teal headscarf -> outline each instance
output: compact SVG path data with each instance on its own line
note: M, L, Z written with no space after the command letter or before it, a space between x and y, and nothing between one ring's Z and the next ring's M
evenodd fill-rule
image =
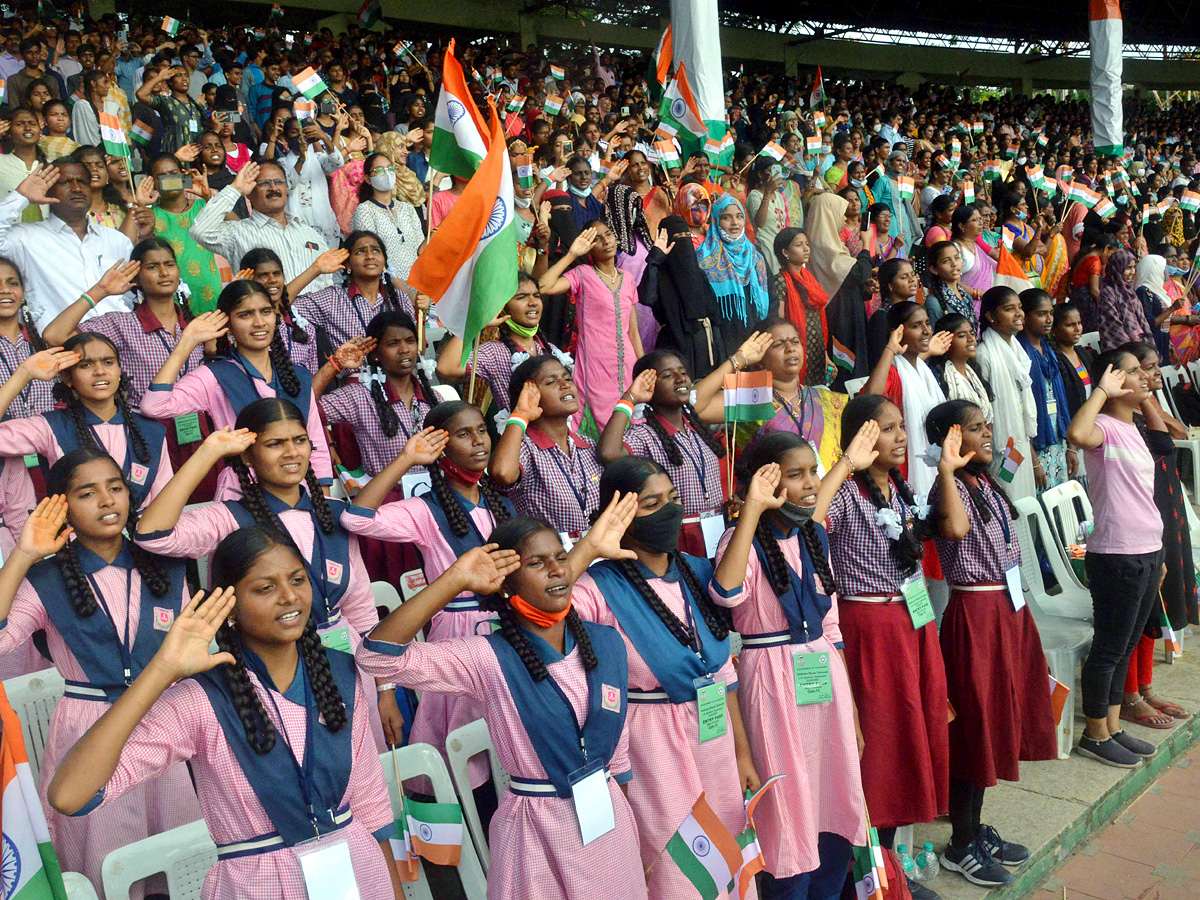
M719 301L723 318L728 321L737 320L744 324L748 322L746 298L752 303L759 319L765 318L769 311L766 264L761 254L744 232L737 240L732 239L721 230L719 221L722 210L731 205L741 206L738 200L729 194L722 194L713 201L708 231L697 252L699 265L712 287Z

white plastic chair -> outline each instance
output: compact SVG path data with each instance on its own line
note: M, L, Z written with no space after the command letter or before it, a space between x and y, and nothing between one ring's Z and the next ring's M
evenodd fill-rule
M1088 347L1098 354L1100 351L1100 338L1097 330L1092 332L1088 332L1082 335L1077 343L1081 346Z
M390 613L399 607L402 602L400 594L396 587L388 582L374 580L371 584L375 606L385 610Z
M1013 502L1020 514L1019 523L1023 523L1029 536L1029 544L1022 543L1022 578L1026 591L1036 590L1039 602L1050 614L1090 622L1093 614L1090 592L1080 585L1047 519L1044 511L1036 498L1021 498ZM1051 594L1045 591L1032 537L1035 533L1039 537L1059 588L1058 592Z
M1065 560L1067 553L1067 549L1071 544L1086 543L1087 535L1083 533L1083 522L1093 521L1093 511L1088 496L1079 482L1071 480L1044 491L1040 499ZM1082 589L1087 590L1074 569L1068 562L1067 568L1074 582Z
M67 900L100 900L91 882L81 873L67 871L62 874Z
M490 863L487 835L484 831L474 800L467 762L477 754L486 752L491 769L493 781L498 797L508 788L511 778L499 763L485 720L479 719L448 733L446 747L452 776L463 806L464 818L476 847L485 875L488 870Z
M217 861L217 850L203 819L121 847L109 853L102 864L102 879L106 900L128 900L130 887L135 883L157 873L165 873L170 897L174 900L199 900L206 875Z
M455 401L461 399L459 393L453 386L446 384L433 385L435 395L436 393L441 401Z
M1044 602L1048 597L1043 588L1026 507L1038 505L1034 498L1024 498L1014 502L1022 516L1013 523L1022 551L1021 570L1024 596L1036 623L1050 675L1071 690L1066 700L1057 732L1059 759L1068 759L1072 749L1075 719L1074 713L1078 686L1075 676L1076 667L1088 653L1094 632L1091 625L1076 618L1066 618L1047 611Z
M855 397L867 383L870 377L847 379L845 383L847 394L851 397Z
M20 719L27 753L33 778L36 784L40 770L40 764L50 732L50 723L53 712L65 689L65 681L56 668L49 668L41 671L8 679L3 682L3 689L13 709Z
M425 743L415 743L380 755L381 762L395 818L401 815L401 787L398 780L424 775L432 782L435 800L440 803L459 803L443 758L433 746ZM457 870L466 900L486 900L486 878L471 840L463 840L460 862ZM402 883L406 900L434 900L425 875L423 860L419 860L418 881Z

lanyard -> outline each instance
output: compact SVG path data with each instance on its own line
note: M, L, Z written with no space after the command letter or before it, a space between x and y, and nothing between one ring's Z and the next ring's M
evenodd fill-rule
M586 505L586 484L583 493L577 490L568 472L559 457L559 453L554 451L561 450L557 445L551 449L549 454L560 470L566 483L575 497L580 510L583 515L585 520L588 518L588 511ZM572 454L572 460L574 460L574 454Z
M164 334L164 329L158 328L153 332L162 344L169 357L175 348L167 340ZM176 379L181 378L186 375L189 369L191 361L191 354L187 357ZM177 347L178 341L175 342Z
M347 297L351 307L363 330L364 336L367 331L367 323L358 307L358 298L362 296L361 293L350 293L348 290ZM379 288L380 294L382 294L382 283ZM368 310L370 310L370 305L368 301Z
M981 486L980 491L989 509L998 520L1001 526L1007 546L1011 547L1012 540L1011 531L1005 510L996 508L993 504L988 491Z
M696 473L705 501L709 501L709 495L707 483L707 462L703 447L698 448L699 462L688 447L688 441L679 439L679 432L673 438L674 442L688 459ZM684 430L683 434L690 434L694 432Z
M320 725L314 713L315 705L307 673L302 663L298 663L296 676L303 678L304 698L306 721L304 755L303 764L297 759L286 731L282 714L271 688L265 684L263 686L278 719L276 730L279 738L285 745L296 772L298 781L311 819L316 837L321 837L315 811L311 770L314 754L313 730ZM332 807L329 811L331 822L335 815Z
M804 388L800 386L798 397L801 401L801 417L797 419L792 409L791 403L784 399L777 391L773 391L774 395L779 401L781 405L796 426L799 435L806 438L804 429L804 425L807 419L807 408L810 397L808 391Z
M127 597L126 616L124 626L124 635L117 634L124 675L124 684L128 687L132 682L131 671L132 657L130 639L130 624L132 617L132 587L131 583L132 569L126 569ZM116 625L115 620L93 575L88 573L87 578L98 604L108 618L116 634Z
M566 706L569 718L576 731L585 764L586 765L588 758L583 726L580 725L572 704L564 691L551 674L547 671L546 680ZM587 712L591 710L591 685L589 681L588 686L588 702L585 712L585 725Z

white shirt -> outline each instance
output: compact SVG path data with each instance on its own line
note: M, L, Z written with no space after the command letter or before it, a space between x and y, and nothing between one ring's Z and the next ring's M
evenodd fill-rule
M25 294L39 330L43 329L60 313L100 280L101 276L114 264L128 259L132 250L132 242L120 231L88 221L87 231L82 241L65 221L52 214L45 221L34 223L17 223L30 201L14 190L0 202L0 255L8 256L17 264L25 280ZM118 298L114 297L99 302L89 316L128 309Z
M296 172L296 165L299 160L298 154L289 152L283 161L288 182L288 198L287 211L320 232L330 246L336 246L341 240L341 231L330 202L328 176L343 166L343 159L336 147L331 153L317 150L317 144L308 148L300 173Z
M286 228L262 213L252 209L248 219L225 221L224 216L232 210L241 196L232 184L220 190L196 217L189 231L190 236L201 246L226 258L236 270L243 256L252 249L263 247L273 250L282 262L285 279L290 281L310 266L320 254L329 248L326 239L316 230L290 213L286 213ZM334 282L331 275L318 275L307 289L313 291L332 286Z

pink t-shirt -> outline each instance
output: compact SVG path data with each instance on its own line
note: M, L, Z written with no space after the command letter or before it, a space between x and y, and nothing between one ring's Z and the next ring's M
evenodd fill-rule
M1100 553L1129 555L1155 552L1161 548L1163 527L1161 516L1154 502L1154 460L1137 427L1105 414L1099 414L1095 423L1104 435L1100 447L1085 450L1085 464L1089 479L1089 496L1093 506L1094 530L1088 540L1087 550Z

